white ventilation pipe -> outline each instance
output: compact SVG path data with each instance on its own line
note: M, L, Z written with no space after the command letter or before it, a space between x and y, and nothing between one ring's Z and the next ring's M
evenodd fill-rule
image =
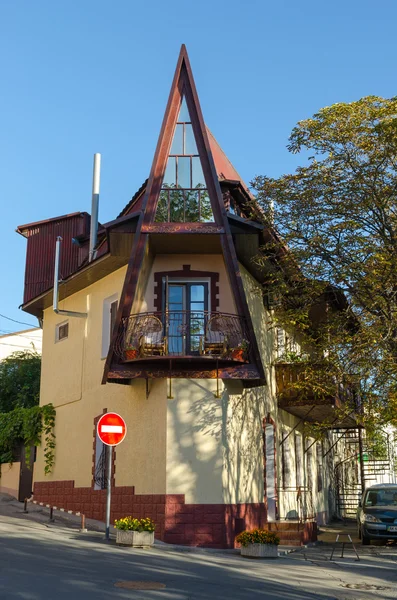
M71 311L61 310L58 308L59 298L59 281L60 283L59 275L60 261L61 247L62 237L58 236L56 240L55 260L54 271L53 301L53 309L56 314L64 315L72 317L79 317L83 318L87 317L87 313L83 313Z
M94 156L93 175L92 192L92 200L91 215L90 230L89 253L89 263L95 258L96 254L95 247L97 243L98 222L99 202L100 180L101 153L95 153Z

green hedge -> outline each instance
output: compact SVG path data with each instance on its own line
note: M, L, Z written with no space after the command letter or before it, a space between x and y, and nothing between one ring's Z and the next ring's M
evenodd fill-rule
M27 464L29 464L30 454L30 446L37 446L41 445L44 437L45 474L51 473L54 462L55 454L55 436L54 432L55 418L56 411L52 404L48 404L43 406L34 406L30 408L17 408L9 412L4 413L0 413L0 463L12 463L14 459L13 453L16 447L22 443L26 447L25 455Z

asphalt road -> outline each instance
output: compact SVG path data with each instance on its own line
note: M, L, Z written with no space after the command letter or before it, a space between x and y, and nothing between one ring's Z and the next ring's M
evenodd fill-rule
M323 547L297 552L275 560L249 560L232 553L202 553L170 551L161 546L149 550L125 549L104 542L102 533L79 534L73 530L3 515L0 519L0 599L5 600L107 600L111 599L152 600L195 600L212 599L245 600L259 598L283 600L346 599L353 600L397 598L397 551L386 548L369 548L359 563L355 561L350 553L346 559L329 562L329 548ZM158 589L125 589L118 585L152 586ZM358 590L345 585L363 585L385 588Z

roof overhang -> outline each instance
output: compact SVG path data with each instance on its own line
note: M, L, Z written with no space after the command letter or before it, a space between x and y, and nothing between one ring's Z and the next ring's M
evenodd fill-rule
M59 285L59 300L63 300L68 297L82 290L110 274L120 268L126 265L128 258L123 256L113 256L109 253L104 255L88 264L64 280ZM39 318L42 318L44 310L52 306L53 300L53 289L52 287L47 290L26 304L21 305L22 310Z
M76 212L56 217L34 222L23 225L18 226L15 231L21 235L27 238L26 232L39 226L55 222L78 216L84 217L91 216L86 212L82 212L78 211L80 212Z

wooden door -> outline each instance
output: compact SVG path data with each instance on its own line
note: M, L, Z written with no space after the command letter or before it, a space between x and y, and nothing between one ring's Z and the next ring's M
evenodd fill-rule
M29 465L26 462L26 448L22 445L20 455L20 476L18 496L18 500L22 502L32 494L33 473L35 454L36 449L33 445L30 449Z

